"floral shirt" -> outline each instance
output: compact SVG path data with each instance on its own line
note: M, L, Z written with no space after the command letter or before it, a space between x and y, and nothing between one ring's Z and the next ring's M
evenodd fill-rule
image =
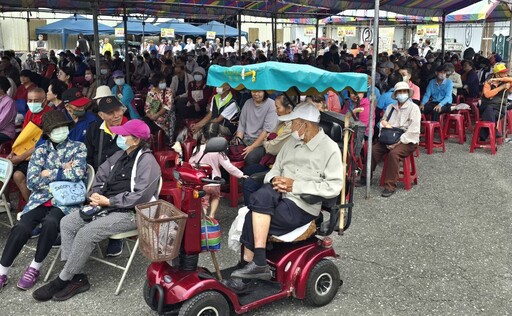
M46 140L42 145L36 148L29 162L27 177L27 186L31 193L28 203L24 208L22 215L49 201L53 198L49 189L49 184L54 181L70 181L75 182L82 181L86 181L86 169L87 165L86 161L87 151L85 144L81 142L67 140L55 146L50 140ZM80 205L74 206L58 206L66 215L74 211L79 210ZM63 165L73 160L73 168L63 169ZM50 177L44 177L40 175L43 170L50 170Z
M159 112L162 106L167 109L164 114L163 114L155 120L155 124L159 126L166 134L172 141L174 130L176 122L173 93L170 88L166 88L164 93L160 90L153 87L148 93L146 98L146 102L144 110L146 114L147 113L153 114Z

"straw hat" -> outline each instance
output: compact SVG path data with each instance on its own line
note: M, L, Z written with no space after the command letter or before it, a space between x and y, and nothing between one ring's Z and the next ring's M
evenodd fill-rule
M409 98L412 98L414 91L413 93L413 89L410 88L408 83L402 81L400 82L399 82L395 85L394 90L391 97L396 100L396 95L397 91L406 90L410 91L409 92Z

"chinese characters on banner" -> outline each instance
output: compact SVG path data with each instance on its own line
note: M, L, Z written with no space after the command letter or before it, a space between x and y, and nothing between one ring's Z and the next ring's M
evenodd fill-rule
M315 36L316 30L316 28L314 27L306 27L304 31L304 36L308 36L310 37Z
M439 25L418 25L417 28L417 35L421 37L435 37L439 36Z
M114 29L115 31L115 37L124 37L124 28L116 28Z
M162 28L161 31L161 37L166 38L173 38L175 37L174 30L175 29L169 28Z
M217 32L209 31L208 31L206 35L206 39L211 39L211 40L215 39L216 33Z
M338 37L355 37L356 35L356 27L354 26L341 26L343 27L338 27Z
M394 35L394 28L380 28L379 31L379 53L383 52L387 51L385 52L391 53L392 51L392 47Z

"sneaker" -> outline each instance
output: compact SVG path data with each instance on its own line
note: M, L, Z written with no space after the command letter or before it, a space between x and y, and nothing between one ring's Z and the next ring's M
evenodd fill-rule
M28 267L24 274L23 275L19 280L17 284L17 288L24 290L28 290L32 288L37 281L38 278L40 274L40 271L32 267Z
M384 189L381 194L382 197L387 197L385 198L392 196L395 192L396 191L391 191L387 189Z
M39 225L35 227L32 231L31 237L30 237L31 239L39 237L39 236L41 232L41 226Z
M8 280L7 275L0 275L0 291L8 284Z
M122 239L109 239L109 243L107 247L107 251L106 256L109 257L116 257L122 254L123 248L123 244L124 244Z
M52 301L64 301L78 294L90 290L90 284L86 275L84 274L76 274L73 278L67 285L64 289L53 295Z
M32 295L35 300L39 301L47 301L51 299L57 293L63 290L71 281L63 281L58 277L55 279L43 286L34 291Z
M251 262L242 268L234 271L231 275L232 278L253 279L270 280L271 278L270 268L269 268L268 264L261 266L256 265L254 262Z

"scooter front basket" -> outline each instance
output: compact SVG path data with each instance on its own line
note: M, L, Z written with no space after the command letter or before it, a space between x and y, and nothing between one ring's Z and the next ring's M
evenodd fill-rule
M148 259L154 262L168 261L173 259L178 256L187 218L188 216L172 204L163 200L141 204L135 207L137 215L137 223L139 236L140 250Z

